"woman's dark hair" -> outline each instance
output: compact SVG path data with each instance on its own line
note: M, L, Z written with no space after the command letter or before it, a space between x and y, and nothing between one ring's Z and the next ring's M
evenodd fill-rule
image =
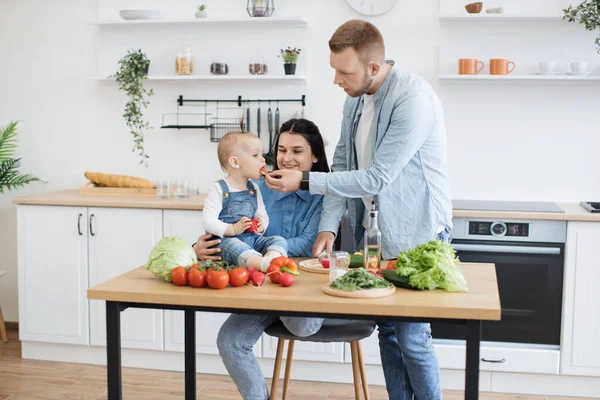
M291 119L283 123L275 140L273 151L273 161L275 169L281 169L277 164L277 159L279 139L282 133L288 133L297 134L303 136L310 146L313 155L317 158L317 162L312 165L311 171L320 172L330 172L325 152L325 148L322 136L317 126L311 121L304 119Z

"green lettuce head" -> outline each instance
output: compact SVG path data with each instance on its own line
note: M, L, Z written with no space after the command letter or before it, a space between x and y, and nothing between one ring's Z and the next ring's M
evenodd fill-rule
M161 278L168 282L171 282L171 272L175 267L180 266L188 267L197 262L197 257L192 247L186 241L179 237L172 236L170 237L165 237L157 243L150 253L147 265L147 269L157 277Z

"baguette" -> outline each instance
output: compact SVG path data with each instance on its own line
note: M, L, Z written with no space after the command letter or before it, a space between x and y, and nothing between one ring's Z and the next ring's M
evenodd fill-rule
M151 181L136 177L124 175L108 174L103 173L86 171L84 175L91 182L98 186L128 188L153 189L154 185Z

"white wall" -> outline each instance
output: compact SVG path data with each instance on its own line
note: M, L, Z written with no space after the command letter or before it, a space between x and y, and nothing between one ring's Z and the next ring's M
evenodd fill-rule
M275 16L298 15L310 21L307 29L284 31L230 29L226 27L194 30L169 27L136 29L129 27L101 31L89 23L97 18L117 18L117 8L160 8L168 17L192 17L195 1L167 1L67 0L48 2L28 0L7 0L0 3L0 125L19 119L19 156L23 157L21 170L42 177L48 184L35 184L0 196L0 268L9 271L0 281L0 299L6 320L17 321L16 207L10 202L13 197L82 186L86 170L136 175L151 179L196 176L204 186L222 175L215 157L216 148L205 131L159 129L162 114L175 112L175 100L180 93L189 98L288 97L307 95L306 117L315 120L328 140L328 154L331 158L339 129L344 93L332 84L333 73L329 67L327 41L338 25L357 16L343 0L275 0ZM600 199L600 180L594 179L600 164L594 150L600 143L600 84L470 82L441 84L436 78L440 64L454 62L442 57L485 57L494 45L503 51L498 57L514 58L518 66L526 62L531 68L537 57L550 57L564 63L579 57L599 66L600 58L592 47L593 37L579 26L558 22L553 24L483 27L438 24L438 0L401 1L392 13L370 19L384 33L389 57L405 68L421 74L432 83L445 105L448 133L450 173L454 198L566 201ZM281 46L301 44L304 48L298 73L310 76L308 84L184 82L151 82L156 93L146 115L155 129L146 136L146 152L151 156L148 168L138 165L138 158L131 151L131 138L121 117L125 97L113 82L100 82L90 79L109 70L107 62L116 62L126 46L142 46L154 60L151 68L162 68L165 74L184 35L192 43L197 68L206 68L220 46L233 46L224 50L233 64L238 59L245 69L244 60L258 48L267 59L270 71L281 74L281 61L273 56ZM242 0L207 0L209 17L244 16L246 2ZM299 107L282 106L282 121L291 116ZM462 2L454 2L459 12Z

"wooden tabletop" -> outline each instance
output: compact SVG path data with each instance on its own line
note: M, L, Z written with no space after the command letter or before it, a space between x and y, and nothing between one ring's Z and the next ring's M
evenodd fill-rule
M451 293L439 290L429 291L420 291L398 288L395 294L384 298L368 299L353 299L329 296L322 292L322 287L328 280L328 275L310 273L302 271L292 286L286 288L271 283L268 279L262 287L248 286L218 290L207 288L179 287L155 277L144 267L140 267L113 279L88 289L88 298L93 299L125 302L210 307L229 309L236 308L254 310L285 311L346 314L376 316L393 316L435 318L491 320L499 320L501 309L494 264L470 263L462 263L461 268L469 288L468 293Z

